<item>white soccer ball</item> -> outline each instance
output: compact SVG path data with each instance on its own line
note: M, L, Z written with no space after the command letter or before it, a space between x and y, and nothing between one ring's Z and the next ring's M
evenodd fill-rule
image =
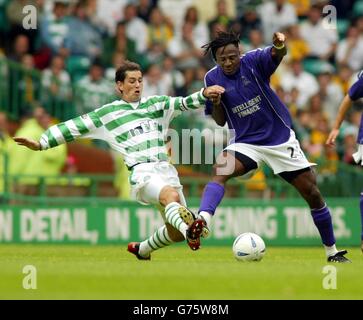
M235 240L232 247L235 258L240 261L259 261L263 258L266 249L265 244L262 238L258 235L254 233L248 233L244 233L239 235Z

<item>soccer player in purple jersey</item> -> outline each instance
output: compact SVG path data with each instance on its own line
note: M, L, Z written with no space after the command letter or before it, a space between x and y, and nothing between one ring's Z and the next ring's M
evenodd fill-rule
M232 141L217 158L212 179L205 187L199 211L201 217L205 219L208 225L224 195L226 182L232 177L244 175L249 172L258 168L262 163L266 163L273 171L295 187L310 206L312 217L320 235L325 248L328 262L351 262L344 255L348 252L336 250L331 214L317 186L315 174L301 149L294 132L291 128L292 121L288 110L271 88L269 82L272 75L280 63L287 51L285 45L285 35L278 32L273 35L273 45L262 49L253 50L241 56L239 50L239 37L232 32L220 32L215 39L203 47L206 54L210 51L217 65L205 75L205 86L219 85L225 88L225 92L206 104L206 114L211 114L218 125L223 126L227 122L230 129L234 130L235 136Z
M363 70L358 75L358 80L350 87L348 94L344 98L339 108L337 116L332 130L326 142L327 145L334 146L336 138L339 134L339 130L342 123L344 119L346 113L350 108L352 106L352 102L358 100L359 98L363 98ZM363 165L363 114L362 114L360 126L357 140L358 148L357 152L352 155L356 163ZM363 253L363 191L360 196L360 203L361 225L361 249Z

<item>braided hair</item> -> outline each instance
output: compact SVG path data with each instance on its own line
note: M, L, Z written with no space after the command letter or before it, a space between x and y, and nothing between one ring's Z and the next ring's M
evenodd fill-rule
M207 55L210 50L215 61L216 59L216 52L218 48L224 47L230 44L232 44L238 48L240 40L239 39L239 35L235 33L232 31L229 32L219 31L216 38L210 42L202 46L204 50L204 54Z

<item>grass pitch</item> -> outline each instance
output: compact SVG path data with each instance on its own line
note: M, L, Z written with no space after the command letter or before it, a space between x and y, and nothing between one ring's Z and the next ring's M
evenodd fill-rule
M229 247L210 247L206 244L201 250L193 252L185 246L172 246L153 253L151 261L139 261L126 251L126 245L119 246L29 245L1 245L0 246L0 299L172 299L336 299L363 299L363 256L358 248L348 248L352 264L333 264L336 268L336 289L327 290L323 288L324 276L333 275L322 268L327 265L322 248L268 248L264 259L260 262L243 263L235 260ZM37 271L37 290L25 290L22 285L25 275L22 271L25 265L34 265ZM333 282L326 280L328 284Z

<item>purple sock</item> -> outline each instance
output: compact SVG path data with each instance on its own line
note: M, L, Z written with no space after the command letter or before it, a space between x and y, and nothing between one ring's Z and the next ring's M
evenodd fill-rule
M213 215L214 215L215 211L217 207L220 203L223 198L225 191L224 187L221 185L217 183L213 182L209 182L206 186L204 190L202 198L200 207L199 212L204 211L208 212Z
M360 200L360 206L361 222L361 238L363 241L363 193L361 193Z
M314 222L320 234L323 244L327 246L331 246L335 244L335 240L333 228L331 215L327 206L326 204L323 208L319 209L312 209L311 212Z

